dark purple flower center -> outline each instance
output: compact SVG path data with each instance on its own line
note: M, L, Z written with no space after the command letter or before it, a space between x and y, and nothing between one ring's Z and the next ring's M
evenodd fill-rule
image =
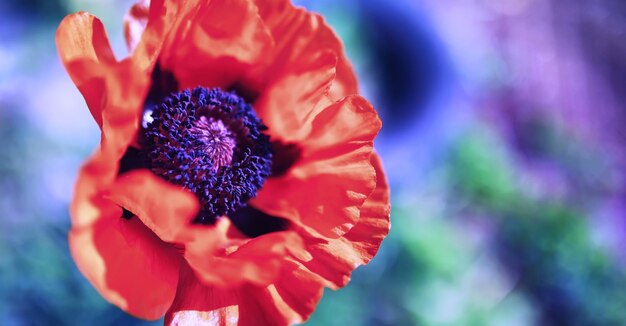
M192 90L186 90L173 94L145 113L143 124L143 148L148 166L153 172L170 182L181 186L195 193L201 203L201 212L194 222L206 224L212 223L221 215L231 215L244 206L249 199L253 198L271 172L272 154L269 138L261 132L267 129L256 115L252 107L234 93L199 87Z

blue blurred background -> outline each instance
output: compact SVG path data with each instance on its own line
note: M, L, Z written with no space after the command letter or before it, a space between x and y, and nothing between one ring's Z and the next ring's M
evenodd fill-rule
M574 1L561 0L302 0L296 2L322 14L342 37L359 76L362 93L376 105L385 124L376 145L383 158L392 187L392 230L373 263L356 271L352 283L338 292L327 290L309 325L626 325L626 191L624 178L626 134L621 128L626 119L626 2L619 0ZM0 162L0 325L146 325L152 323L136 320L105 302L79 273L69 255L66 238L70 226L67 207L78 167L97 145L99 133L81 97L61 67L54 45L54 32L64 14L87 9L102 19L118 57L126 55L120 21L132 2L120 0L18 0L0 2L0 140Z

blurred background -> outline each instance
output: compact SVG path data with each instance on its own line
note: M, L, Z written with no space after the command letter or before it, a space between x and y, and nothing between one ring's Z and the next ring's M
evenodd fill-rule
M361 92L375 104L385 123L376 145L385 163L392 189L392 230L372 264L357 269L349 286L337 292L327 290L309 325L626 325L626 193L624 173L626 165L626 132L621 129L626 119L626 2L619 0L300 0L295 2L323 14L343 39L360 78ZM134 319L104 301L74 266L65 240L69 229L68 204L78 167L97 145L100 135L81 97L60 64L54 44L54 32L64 14L84 9L102 18L118 57L126 56L120 21L132 2L120 0L18 0L0 2L0 138L4 143L0 150L0 325L159 325Z

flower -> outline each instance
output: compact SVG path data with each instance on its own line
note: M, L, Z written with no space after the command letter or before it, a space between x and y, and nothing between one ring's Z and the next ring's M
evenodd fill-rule
M239 0L185 1L163 0L134 4L126 18L125 33L131 54L120 62L114 57L100 20L84 12L68 15L60 24L56 38L62 63L82 94L101 132L100 146L81 168L70 208L72 227L69 236L70 251L79 269L106 299L134 316L153 320L165 315L166 323L255 324L286 324L302 322L313 312L325 286L336 290L348 283L352 270L372 259L389 229L389 191L380 160L373 150L373 140L382 125L374 108L357 93L356 78L337 37L319 16L294 7L286 0Z

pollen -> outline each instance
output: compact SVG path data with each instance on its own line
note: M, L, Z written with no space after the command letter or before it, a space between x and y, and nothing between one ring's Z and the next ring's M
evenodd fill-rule
M188 189L198 197L202 209L194 222L204 224L213 224L220 216L229 215L245 205L249 199L253 198L271 172L272 156L269 138L262 132L267 129L256 115L252 107L235 93L223 91L217 88L209 89L199 87L192 90L186 90L172 94L161 103L150 109L150 114L144 115L142 134L142 146L147 154L147 165L156 174L170 182Z

